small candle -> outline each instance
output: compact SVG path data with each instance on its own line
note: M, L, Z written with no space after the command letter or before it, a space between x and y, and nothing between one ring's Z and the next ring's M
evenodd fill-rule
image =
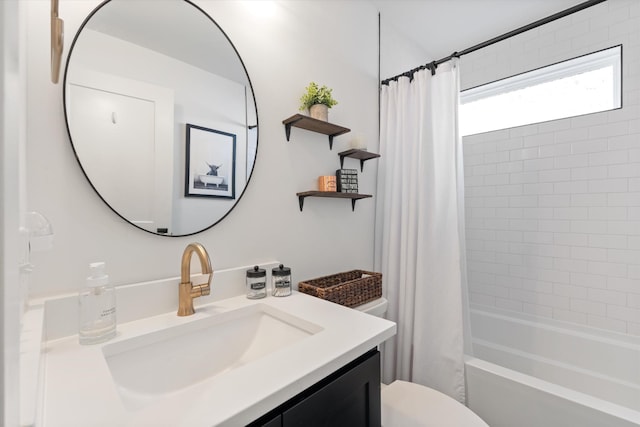
M354 135L352 139L350 140L350 144L351 148L355 149L366 150L367 148L364 136L359 133Z

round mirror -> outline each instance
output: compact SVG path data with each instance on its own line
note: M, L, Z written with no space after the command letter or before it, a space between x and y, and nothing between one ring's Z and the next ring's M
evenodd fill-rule
M248 74L240 57L225 33L203 10L186 0L109 0L97 7L81 26L71 46L64 77L64 105L67 128L76 157L89 182L105 203L122 218L139 228L152 233L173 236L185 236L205 230L222 220L237 204L250 179L257 153L258 133L255 100Z

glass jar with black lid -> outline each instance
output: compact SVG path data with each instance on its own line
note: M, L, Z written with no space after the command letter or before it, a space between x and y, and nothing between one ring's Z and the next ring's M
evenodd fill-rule
M247 298L252 299L258 299L263 298L267 296L266 275L266 270L262 269L257 266L254 266L253 269L247 270L246 275L246 288L247 292L246 294Z
M276 297L282 297L291 295L292 291L291 282L291 269L280 264L279 267L272 269L272 295Z

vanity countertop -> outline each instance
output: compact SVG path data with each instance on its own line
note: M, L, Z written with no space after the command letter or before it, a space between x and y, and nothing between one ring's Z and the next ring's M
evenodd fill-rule
M88 346L79 346L77 334L45 342L43 352L42 401L39 413L40 425L47 427L56 426L232 426L245 425L299 393L395 334L395 323L300 293L294 292L291 296L284 298L269 297L259 300L250 300L242 295L197 306L195 315L180 318L173 312L119 324L117 337L107 343ZM103 352L104 346L141 335L206 318L254 304L264 304L291 314L321 327L320 331L241 367L217 375L207 380L137 408L128 407L121 397L113 380Z

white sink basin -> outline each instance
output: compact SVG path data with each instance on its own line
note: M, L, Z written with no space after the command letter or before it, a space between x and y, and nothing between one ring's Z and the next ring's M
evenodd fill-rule
M150 333L103 346L103 351L109 370L125 405L133 409L140 408L163 396L184 390L231 370L236 369L286 347L320 331L321 327L268 305L259 303L159 331Z

